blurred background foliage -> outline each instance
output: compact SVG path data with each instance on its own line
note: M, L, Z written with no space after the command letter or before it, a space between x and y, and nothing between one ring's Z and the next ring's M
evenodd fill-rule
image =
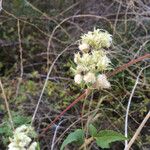
M13 120L16 126L29 122L34 110L45 80L47 75L47 71L53 62L60 53L65 50L56 62L50 75L49 79L35 122L35 127L37 132L41 132L42 128L46 127L51 121L57 115L81 93L83 89L74 84L73 79L73 75L69 68L72 66L74 53L78 51L77 41L80 37L80 35L95 27L104 29L110 32L113 36L113 45L109 51L113 66L115 68L133 59L150 52L150 17L150 1L148 0L110 0L43 0L45 1L33 0L28 1L26 0L5 0L3 3L3 9L0 13L0 74L4 87L5 93L9 102L11 111L13 115ZM100 129L114 129L123 133L124 131L124 119L128 100L138 74L141 69L149 64L148 59L134 65L110 79L112 85L112 89L108 91L94 92L92 96L93 99L90 111L98 109L95 118L98 117L94 122ZM140 83L136 90L132 101L129 125L129 132L131 137L150 108L150 96L149 92L150 88L150 69L145 69L140 78ZM8 136L11 136L12 132L9 125L8 118L1 92L0 94L0 148L5 149L8 142ZM58 136L60 136L67 127L81 117L82 102L79 103L63 116L64 123L59 130ZM148 122L142 131L140 136L137 141L133 146L133 150L140 150L149 147L150 139L150 128ZM54 130L46 133L45 138L40 141L41 149L50 149ZM85 102L84 115L89 113L88 109L90 98L89 96ZM79 120L72 128L74 129L86 122L90 118L86 117L82 123ZM122 149L123 143L119 142L112 145L112 150L118 148ZM21 66L20 67L21 60L23 63L23 75L19 85L20 78ZM63 136L57 142L56 149L59 149ZM20 44L22 48L22 59L20 56ZM101 99L104 99L100 107L98 104ZM94 143L90 149L97 149ZM19 40L19 34L21 38L21 44ZM50 46L48 43L51 37ZM17 32L20 27L20 33ZM77 149L75 146L71 149Z

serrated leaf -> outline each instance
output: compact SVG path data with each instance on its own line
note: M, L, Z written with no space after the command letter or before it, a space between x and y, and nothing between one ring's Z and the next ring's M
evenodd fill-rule
M110 147L109 144L113 142L118 141L126 140L127 138L123 135L120 133L110 130L102 130L104 131L100 131L95 138L96 140L97 145L102 148L109 148Z
M60 150L62 150L66 147L65 146L73 142L77 142L78 144L82 144L84 141L84 131L81 129L77 129L77 130L69 134L65 140L63 142L61 146Z
M91 136L95 137L97 134L97 130L94 125L90 124L89 127L89 131Z

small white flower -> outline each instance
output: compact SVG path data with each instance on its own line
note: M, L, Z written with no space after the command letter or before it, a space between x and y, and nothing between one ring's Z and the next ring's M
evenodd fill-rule
M92 57L93 63L97 63L100 59L102 57L106 56L106 52L102 50L96 50L98 51L95 50L93 51L92 52Z
M105 56L99 58L99 60L97 64L98 68L100 71L107 70L109 65L111 62L109 58L105 55Z
M112 34L111 36L108 32L104 31L106 32L101 32L99 38L101 39L100 42L102 47L104 47L109 48L111 46L112 42Z
M87 43L88 44L92 47L98 49L107 47L105 48L109 48L111 46L112 40L112 35L110 35L107 31L99 29L94 29L94 30L92 33L91 31L86 34L85 34L82 36L81 37L83 43Z
M76 67L76 74L81 74L83 72L87 72L88 71L88 67L87 66L79 65Z
M86 54L89 50L89 45L85 43L83 43L79 45L79 49L83 52L86 52Z
M81 58L81 61L82 65L86 65L84 66L91 64L92 62L91 55L87 53L84 53Z
M83 79L81 75L80 74L76 74L78 75L75 75L74 79L75 83L80 84L81 83Z
M78 53L74 55L74 61L76 64L80 63L80 61L81 57L79 53Z
M89 72L84 76L83 80L84 78L85 83L95 83L96 79L95 74L90 72Z
M37 144L37 142L33 142L28 149L29 150L36 150Z
M91 59L92 55L88 53L83 53L83 54L81 57L80 54L75 54L74 61L77 65L81 65L86 66L90 65L92 62L92 57Z
M21 126L17 128L16 127L15 133L23 132L29 128L25 125L23 125Z
M18 148L17 144L14 142L13 142L9 144L8 147L9 149L7 150L20 150L20 148Z
M98 88L105 89L109 89L111 87L110 83L107 79L107 78L105 74L99 74L97 78L96 87Z

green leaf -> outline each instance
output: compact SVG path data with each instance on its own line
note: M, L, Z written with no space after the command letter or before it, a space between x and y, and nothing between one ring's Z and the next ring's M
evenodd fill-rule
M79 144L83 144L84 140L84 131L81 129L77 129L77 130L69 134L62 144L61 147L61 149L59 150L63 150L65 147L65 146L69 144L69 143L76 142Z
M90 124L89 127L89 131L91 136L95 137L97 134L97 130L94 125Z
M109 144L113 142L118 141L126 140L127 138L123 135L120 133L114 132L116 131L108 130L102 130L104 131L100 131L95 138L96 140L97 145L102 148L110 148Z

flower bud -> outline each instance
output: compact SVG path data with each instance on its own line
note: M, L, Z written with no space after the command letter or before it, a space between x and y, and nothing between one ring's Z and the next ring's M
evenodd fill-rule
M74 79L75 83L80 84L82 81L82 76L80 74L76 74L78 75L75 75Z
M109 65L111 62L109 58L105 55L106 56L100 57L100 58L97 64L98 68L100 71L107 70Z
M81 60L81 57L79 53L78 53L74 55L74 61L77 65Z
M37 142L33 142L30 146L28 150L36 150L37 144Z
M109 47L111 46L112 42L112 35L111 35L107 32L102 32L101 35L101 43L102 47L110 48Z
M79 45L79 49L83 52L87 53L89 50L89 45L85 43L83 43Z
M107 79L107 78L105 74L99 74L97 78L96 87L98 88L105 89L109 89L111 87L110 83Z
M95 83L96 79L95 74L90 72L89 72L83 77L85 78L83 78L86 83Z

